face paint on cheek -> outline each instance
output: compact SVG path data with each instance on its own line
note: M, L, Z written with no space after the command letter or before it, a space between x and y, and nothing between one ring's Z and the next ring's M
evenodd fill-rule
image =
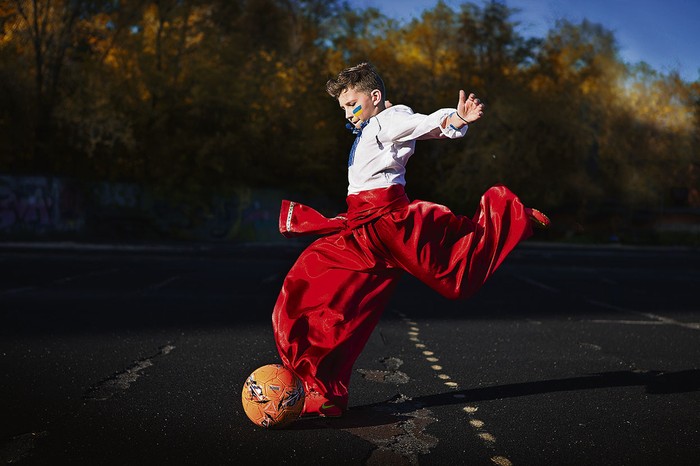
M361 117L363 110L362 112L362 107L363 106L359 105L353 109L353 116L359 119Z

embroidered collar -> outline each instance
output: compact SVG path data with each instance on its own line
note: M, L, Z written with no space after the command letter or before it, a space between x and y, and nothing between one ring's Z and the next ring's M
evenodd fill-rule
M370 120L366 120L361 123L360 128L355 127L355 126L350 123L346 123L346 128L356 135L360 135L365 126L369 124Z

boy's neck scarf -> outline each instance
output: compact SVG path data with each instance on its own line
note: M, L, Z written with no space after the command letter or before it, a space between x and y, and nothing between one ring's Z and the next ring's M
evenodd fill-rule
M364 127L368 124L369 124L369 120L368 120L361 122L360 128L358 128L354 125L350 123L346 123L346 128L356 135L360 135L361 134Z
M352 166L354 162L355 151L360 138L364 127L369 124L369 120L361 122L360 129L349 123L346 124L346 128L352 131L356 136L356 138L351 148L348 160L348 167Z

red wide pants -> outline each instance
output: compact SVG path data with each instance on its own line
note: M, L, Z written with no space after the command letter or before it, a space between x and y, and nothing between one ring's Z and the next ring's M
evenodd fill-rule
M505 186L493 186L482 196L479 209L472 219L454 214L445 206L423 201L409 202L401 185L348 195L348 213L329 220L305 206L284 201L280 219L280 230L287 236L319 232L329 234L313 242L300 256L287 275L272 314L274 336L283 364L293 370L304 382L307 390L317 391L342 408L347 408L349 383L353 366L384 310L402 272L407 271L447 298L455 299L471 296L481 287L518 243L532 234L532 228L521 201Z

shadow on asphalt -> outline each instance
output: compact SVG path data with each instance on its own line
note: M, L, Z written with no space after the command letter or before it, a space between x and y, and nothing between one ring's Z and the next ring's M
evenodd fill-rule
M651 371L616 371L571 378L520 383L471 389L459 390L398 401L396 397L383 402L351 408L344 417L336 419L320 418L305 419L294 423L291 428L295 430L304 430L329 428L342 429L392 424L413 418L412 413L423 408L518 397L550 393L620 387L643 386L649 394L667 394L700 391L700 370L692 369L675 372Z
M413 418L414 417L406 414L398 413L394 405L386 405L382 404L351 408L342 418L321 418L323 417L301 419L296 421L286 429L293 430L345 429L351 429L355 428L383 426L399 423ZM407 413L413 410L406 410Z

